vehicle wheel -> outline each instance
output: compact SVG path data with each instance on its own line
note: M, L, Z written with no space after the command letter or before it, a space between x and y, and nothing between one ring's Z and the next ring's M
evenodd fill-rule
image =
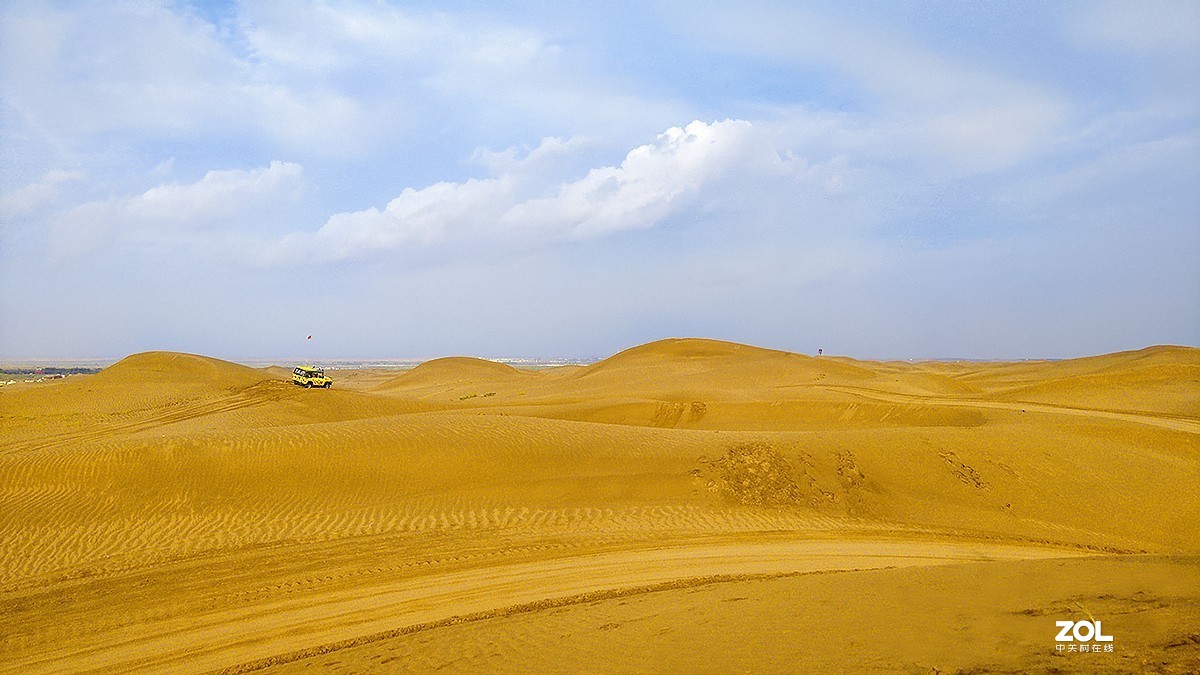
M311 382L305 382L303 386L306 388L311 388L312 385Z
M331 382L328 382L324 384L324 388L328 389L331 388L332 384Z

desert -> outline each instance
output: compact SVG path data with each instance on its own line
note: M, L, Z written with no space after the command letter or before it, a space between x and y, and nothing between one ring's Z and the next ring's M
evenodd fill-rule
M1200 0L589 2L442 0L0 0L0 673L681 673L1200 673Z
M263 369L172 351L133 354L99 373L0 388L0 672L428 671L885 672L1195 672L1200 656L1200 349L1164 346L1057 362L876 361L805 355L707 339L667 339L635 347L588 365L529 370L467 356L436 359L406 371L338 372L332 390L296 388L289 363ZM1065 643L1055 640L1059 620L1097 622L1112 642Z

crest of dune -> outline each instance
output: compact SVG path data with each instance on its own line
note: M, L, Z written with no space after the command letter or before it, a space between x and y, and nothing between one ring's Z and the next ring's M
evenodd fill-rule
M175 382L185 384L210 384L216 386L234 386L252 384L263 379L263 374L256 369L230 362L208 357L174 352L152 351L131 355L104 369L95 379L108 384L130 386L145 382Z

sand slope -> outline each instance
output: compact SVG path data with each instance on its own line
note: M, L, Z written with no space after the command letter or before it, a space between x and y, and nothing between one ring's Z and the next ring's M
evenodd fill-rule
M363 642L320 654L295 654L268 672L358 672L403 668L426 672L589 672L601 665L617 673L656 670L675 672L1196 672L1200 665L1200 641L1194 638L1200 615L1195 589L1200 583L1200 561L1133 557L979 562L949 565L923 565L723 580L599 598L557 606L521 607L521 611L394 635L373 635ZM1114 635L1114 653L1056 652L1054 618L1083 611L1099 616L1106 635Z
M1193 572L1200 534L1200 425L1196 402L1200 350L1171 347L1060 362L986 363L885 363L800 355L716 341L681 338L636 347L589 366L533 372L465 356L432 361L399 375L361 375L367 390L303 390L274 373L198 356L157 352L132 356L95 375L0 391L0 615L0 672L74 671L84 666L181 672L307 662L328 651L350 670L373 669L389 658L462 669L519 667L518 653L553 670L554 653L592 661L638 634L627 623L710 647L683 652L673 637L643 654L671 670L710 662L731 669L779 669L777 641L798 638L773 624L806 625L799 617L871 624L871 602L794 610L808 592L857 594L864 583L897 609L927 580L948 593L923 602L1012 629L1021 658L964 659L950 656L948 642L907 641L892 651L850 653L826 639L800 663L832 669L1055 665L1052 634L1041 644L993 601L963 606L949 597L971 587L970 576L954 572L970 560L1000 580L1030 568L1067 583L1065 574L1018 560L1075 559L1085 577L1126 562L1154 597L1156 617L1187 618L1200 601L1171 580ZM1125 624L1127 636L1139 635L1138 659L1193 654L1160 628ZM690 589L712 595L711 629L688 625ZM1079 613L1060 592L1024 595L1047 616ZM450 630L456 643L508 647L466 657L427 639ZM539 652L526 635L570 632L579 631L569 648ZM733 624L747 649L721 648L725 627ZM620 600L637 597L638 615Z

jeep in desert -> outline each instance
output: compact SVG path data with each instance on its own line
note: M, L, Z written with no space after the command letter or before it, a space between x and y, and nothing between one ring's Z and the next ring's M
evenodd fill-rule
M315 366L307 365L295 367L292 374L292 381L294 384L308 388L315 387L330 388L333 380L325 376L323 369Z

